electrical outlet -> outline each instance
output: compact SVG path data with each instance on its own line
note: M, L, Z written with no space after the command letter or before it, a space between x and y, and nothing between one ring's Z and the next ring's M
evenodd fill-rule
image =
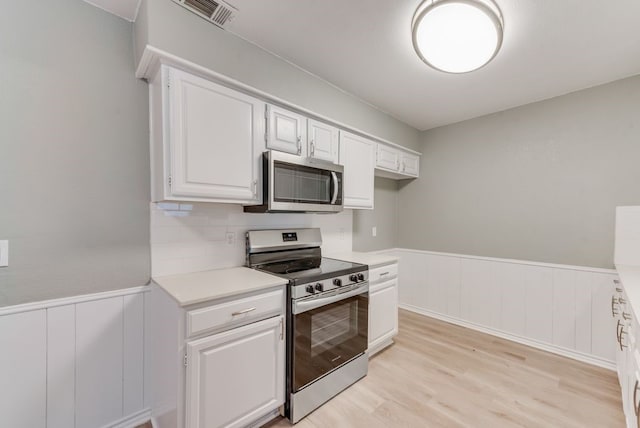
M8 240L0 240L0 267L6 267L8 266L8 262L9 242Z
M374 226L372 228L372 236L375 237L377 236L377 228L378 227Z
M226 241L228 245L234 245L235 243L235 232L227 232L226 235Z

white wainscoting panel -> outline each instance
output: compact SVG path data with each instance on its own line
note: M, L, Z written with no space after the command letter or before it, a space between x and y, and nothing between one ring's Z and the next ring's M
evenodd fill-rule
M0 353L0 380L2 387L0 391L0 425L4 427L22 427L37 428L46 426L46 311L40 310L17 314L7 317L0 317L0 342L2 346Z
M75 379L76 333L75 305L68 305L47 309L47 428L64 428L73 427L75 423Z
M381 251L400 257L402 269L399 274L399 297L400 307L492 334L607 368L613 368L615 357L615 339L610 309L612 282L617 276L614 270L570 266L403 249Z
M123 413L123 389L122 384L123 362L123 298L114 298L85 303L76 307L76 347L77 351L76 370L76 427L92 426L99 427L121 418Z
M150 411L144 407L143 365L144 357L144 303L147 287L53 300L4 308L0 308L0 378L3 386L0 390L0 426L15 427L75 428L94 427L132 427L149 420Z
M495 272L495 278L500 287L499 293L502 298L500 328L509 333L521 336L526 335L526 318L525 303L526 299L524 277L524 269L522 266L508 263L499 263Z
M139 294L135 295L128 295L123 297L123 304L124 308L123 315L124 327L123 350L123 360L124 364L123 371L123 415L130 415L144 408L144 302L144 295Z
M549 268L534 266L526 266L524 278L525 286L525 299L526 321L525 337L531 338L544 343L553 343L553 271Z
M615 360L615 346L612 348L610 343L614 341L612 331L615 331L615 324L611 310L612 288L611 283L614 277L613 275L601 274L593 274L584 279L586 283L588 279L591 286L591 311L590 315L591 323L591 353L600 358L613 361ZM579 275L588 276L582 271ZM585 313L589 307L585 305Z

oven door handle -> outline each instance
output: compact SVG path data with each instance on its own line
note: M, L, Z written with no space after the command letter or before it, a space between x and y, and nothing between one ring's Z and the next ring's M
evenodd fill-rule
M350 298L368 292L369 288L368 282L367 282L357 288L337 294L333 294L329 296L294 302L292 306L292 314L298 314L303 313L316 308Z
M331 171L331 173L333 184L333 192L331 201L331 205L335 205L337 198L339 189L339 185L337 175L335 172Z

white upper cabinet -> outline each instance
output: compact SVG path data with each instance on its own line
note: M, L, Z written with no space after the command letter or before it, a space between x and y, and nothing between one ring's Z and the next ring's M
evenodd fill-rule
M404 174L417 177L419 174L419 168L420 160L419 156L411 153L403 152L402 151L400 159L400 173Z
M342 131L340 133L340 154L339 159L344 168L344 208L367 209L373 209L374 205L374 177L375 161L376 143L372 141L356 135Z
M419 176L419 166L420 160L419 155L387 144L378 143L376 153L376 175L389 178L398 179L410 178Z
M306 156L307 136L307 120L304 116L276 106L271 105L267 105L266 110L267 127L266 134L266 148L299 155Z
M396 148L382 144L377 144L376 167L389 170L394 172L399 170L400 164L400 152Z
M308 149L309 157L315 158L337 163L339 153L339 130L332 126L309 118L307 123L308 137Z
M165 200L176 200L245 203L258 203L260 199L260 156L264 148L264 102L252 97L183 71L163 66L161 79L157 79L151 85L152 161L153 186L152 193L154 201Z

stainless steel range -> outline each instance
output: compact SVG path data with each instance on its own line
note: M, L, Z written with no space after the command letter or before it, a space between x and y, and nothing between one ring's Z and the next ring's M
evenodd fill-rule
M368 339L368 266L329 258L322 257L320 229L260 230L247 232L247 266L288 279L287 302L287 367L285 415L291 422L295 423L334 396L367 374L368 358L366 354Z

